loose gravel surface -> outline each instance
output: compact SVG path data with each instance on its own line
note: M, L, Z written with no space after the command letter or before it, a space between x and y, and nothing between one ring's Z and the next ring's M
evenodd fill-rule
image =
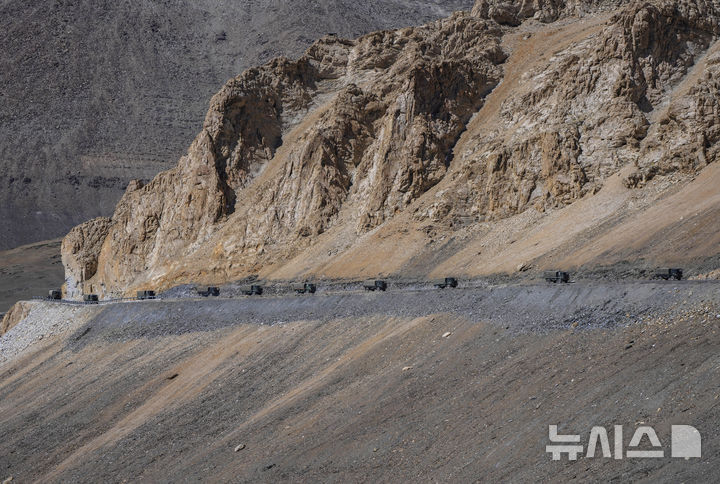
M11 329L0 338L0 364L16 357L31 346L37 344L54 336L63 334L71 331L85 322L92 316L97 315L97 309L86 306L57 304L38 302L27 302L31 307L30 313L24 323Z
M3 351L24 332L44 336L0 366L0 480L11 476L19 482L179 482L386 481L498 482L589 481L716 482L720 477L720 433L717 429L720 380L720 283L684 282L586 282L564 285L533 284L432 290L425 285L397 284L384 293L332 287L313 295L271 295L231 298L183 298L89 306L37 303L26 320L0 340ZM581 457L578 461L552 461L545 449L550 424L559 424L561 433L580 434L586 447L591 427L623 425L625 448L638 425L652 425L666 452L662 459L609 459ZM703 435L703 457L687 461L670 457L670 424L694 425ZM67 327L53 326L56 318L75 318Z
M95 337L102 336L121 340L129 338L162 336L214 330L244 324L272 325L305 320L329 321L341 318L384 316L414 318L443 313L458 315L474 322L490 321L517 332L545 332L573 327L592 328L612 328L632 324L654 316L659 312L667 313L686 305L715 300L720 283L712 281L640 282L553 284L536 284L497 286L471 282L457 288L436 289L426 283L390 283L388 291L364 291L360 283L339 283L320 287L316 294L293 295L285 284L266 287L264 296L227 296L240 293L223 287L220 297L198 298L195 291L181 289L166 293L161 300L108 305L99 316L86 326L93 328Z

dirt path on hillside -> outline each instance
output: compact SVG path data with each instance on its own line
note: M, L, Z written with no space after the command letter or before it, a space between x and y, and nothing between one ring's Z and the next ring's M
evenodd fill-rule
M410 293L361 295L336 299L338 311L356 299L365 307L391 305L399 316L354 314L337 319L327 304L331 299L285 298L287 316L309 301L328 319L310 321L283 319L276 299L265 299L271 325L238 321L238 315L259 315L258 300L160 303L106 306L85 335L82 328L53 342L47 350L0 367L0 433L0 478L12 477L19 482L138 482L214 480L240 482L314 481L501 481L530 482L579 480L688 482L720 478L720 434L719 429L720 301L715 283L637 283L517 287L476 290L471 305L478 310L477 323L460 313L442 312L444 301L461 308L467 295L462 291L425 293L417 300ZM585 447L591 426L625 426L624 447L639 424L653 426L667 455L661 459L594 459L554 462L546 451L550 424L559 424L563 434L580 434ZM669 457L671 424L694 425L703 435L703 458L687 461ZM553 314L566 322L562 328L524 331ZM592 327L592 321L625 316L623 325ZM422 303L432 314L411 316Z

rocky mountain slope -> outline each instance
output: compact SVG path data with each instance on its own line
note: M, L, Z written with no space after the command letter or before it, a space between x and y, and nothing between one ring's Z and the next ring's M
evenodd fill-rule
M397 273L428 275L450 269L465 276L561 263L568 266L599 265L646 257L649 265L720 254L717 231L708 230L720 212L717 185L720 50L720 6L717 1L657 0L650 2L477 2L473 10L419 27L373 33L352 41L328 36L317 42L297 62L281 58L232 79L213 98L202 130L178 165L148 183L132 182L111 218L98 219L73 229L62 243L68 293L77 297L83 290L113 295L144 286L163 288L180 282L228 280L256 274L270 278L309 275L333 277ZM657 251L653 237L672 226L685 235ZM692 237L704 250L677 252ZM603 233L614 230L630 235L599 242ZM656 226L640 231L649 218Z
M131 178L149 179L174 164L200 129L209 98L230 78L245 69L279 55L297 55L328 31L351 37L375 30L422 23L472 6L471 0L314 1L238 0L157 2L145 0L136 2L44 0L0 1L0 221L0 250L64 235L72 226L99 215L110 215Z
M720 354L718 283L633 283L463 288L441 291L390 291L384 294L350 294L128 303L89 307L31 302L28 317L0 340L0 477L20 482L169 482L225 481L242 482L331 481L528 482L717 482L720 445L718 393ZM663 458L615 460L601 457L554 461L546 451L549 425L559 425L562 434L580 434L585 452L591 427L606 426L612 446L614 425L623 425L623 450L639 425L653 426L665 453ZM702 458L683 459L670 457L670 425L693 425L702 435Z

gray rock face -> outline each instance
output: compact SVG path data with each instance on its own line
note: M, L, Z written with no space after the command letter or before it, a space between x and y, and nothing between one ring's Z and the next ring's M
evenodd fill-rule
M0 3L0 194L0 249L63 235L72 226L94 216L110 215L131 179L148 179L175 164L201 127L209 99L230 77L279 55L298 55L319 37L331 31L348 38L379 29L422 23L472 6L472 0L402 0L361 2L224 0L217 1L136 2L33 0Z

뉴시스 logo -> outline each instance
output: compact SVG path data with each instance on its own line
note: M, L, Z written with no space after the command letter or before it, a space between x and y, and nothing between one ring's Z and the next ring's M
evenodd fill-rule
M619 460L625 458L665 458L665 451L654 429L649 426L641 426L636 429L625 453L623 447L623 425L615 425L613 431L613 446L612 453L607 428L599 426L593 427L590 432L585 458L593 458L597 453L606 458L613 458ZM672 425L671 432L671 457L687 459L701 457L701 436L698 430L688 425ZM584 451L580 435L558 435L558 425L549 425L549 438L551 445L546 445L546 452L552 454L552 460L560 461L564 453L570 461L576 460ZM640 445L645 436L654 450L639 450Z

